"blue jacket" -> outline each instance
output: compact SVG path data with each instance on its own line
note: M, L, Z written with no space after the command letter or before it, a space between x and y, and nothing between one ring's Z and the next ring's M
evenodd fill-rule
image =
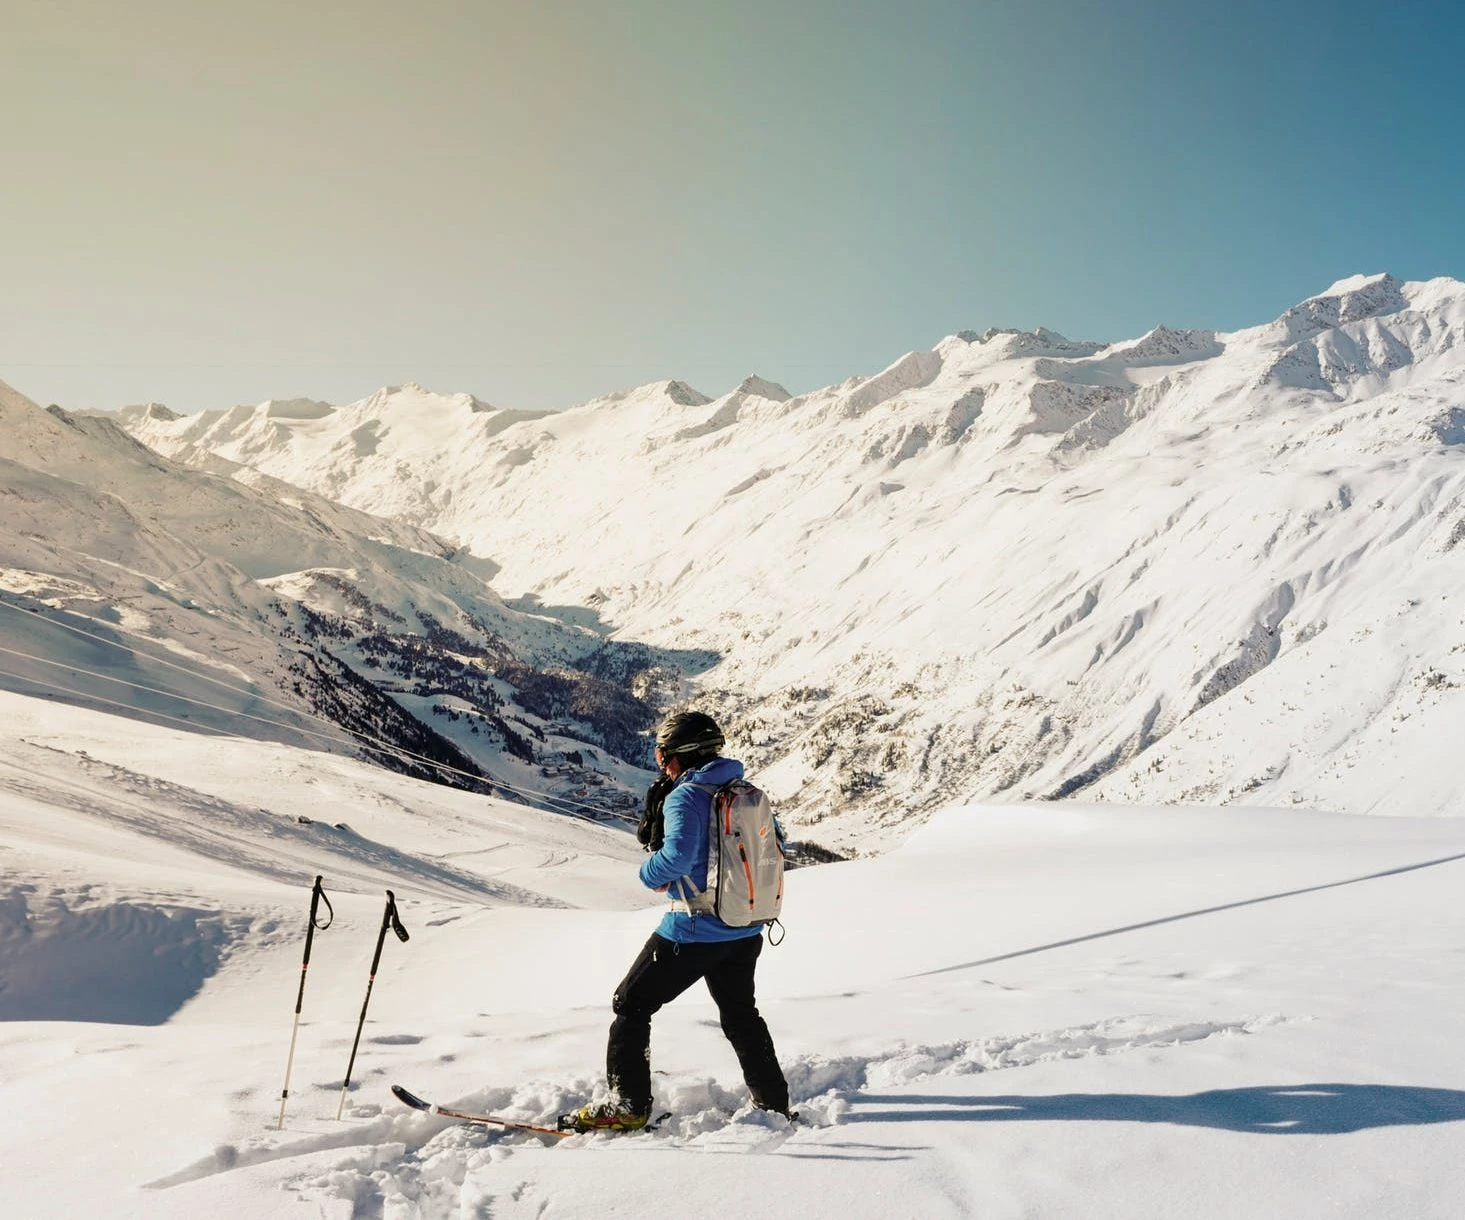
M693 783L718 787L744 775L742 762L719 757L678 778L677 784L667 796L663 807L664 838L662 847L642 864L639 878L651 890L671 885L671 896L676 897L682 876L689 876L698 891L706 889L712 795L689 785ZM676 910L666 912L655 932L662 937L679 943L725 941L760 935L763 926L731 927L709 913L693 915Z

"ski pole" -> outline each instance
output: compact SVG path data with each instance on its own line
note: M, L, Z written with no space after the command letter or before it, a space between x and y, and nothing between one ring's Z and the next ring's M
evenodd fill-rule
M323 877L317 874L312 892L299 988L295 1009L293 1026L277 1129L283 1130L286 1105L302 1007L307 971L309 966L313 935L316 930L325 931L333 921L333 908L322 887ZM318 907L321 902L325 903L329 915L324 924L318 923Z
M406 943L410 937L399 918L393 892L387 889L385 909L371 964L367 988L342 1090L336 1118L341 1119L362 1032L376 973L381 959L385 936L389 925L401 942Z

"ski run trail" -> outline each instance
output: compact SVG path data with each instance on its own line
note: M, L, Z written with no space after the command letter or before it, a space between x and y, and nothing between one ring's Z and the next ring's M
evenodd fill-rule
M542 1124L599 1090L611 990L656 922L655 904L634 878L640 851L629 834L408 780L346 759L275 744L181 732L13 694L0 694L0 864L0 1199L5 1217L333 1218L818 1217L1456 1217L1465 1198L1465 1058L1458 1027L1465 1000L1465 822L1454 818L1366 817L1297 810L1036 804L948 808L890 854L791 873L782 946L764 949L758 992L803 1117L798 1125L753 1111L705 990L694 989L657 1016L652 1048L657 1107L672 1115L656 1133L557 1139L451 1123L396 1104L392 1082L438 1102ZM276 1130L312 879L321 873L336 918L314 938L284 1129ZM387 938L343 1118L335 1118L388 887L412 939Z

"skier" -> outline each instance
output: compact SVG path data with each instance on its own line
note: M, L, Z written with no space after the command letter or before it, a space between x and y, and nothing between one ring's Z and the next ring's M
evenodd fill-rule
M649 1049L652 1015L702 978L719 1010L723 1032L734 1048L755 1106L790 1117L788 1088L768 1029L754 1002L754 973L762 946L761 925L734 928L709 913L692 914L675 906L666 913L615 992L607 1052L608 1102L583 1106L566 1117L566 1125L582 1131L643 1129L650 1117L652 1100ZM663 893L687 876L699 890L707 887L711 794L692 784L717 787L744 776L741 762L719 756L726 739L713 719L702 712L672 713L657 730L655 759L662 772L648 796L648 807L664 796L662 842L651 836L652 855L641 865L640 878L648 888Z

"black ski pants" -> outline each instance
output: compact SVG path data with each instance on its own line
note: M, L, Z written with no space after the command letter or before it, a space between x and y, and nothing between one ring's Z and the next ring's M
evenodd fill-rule
M720 1014L722 1030L733 1047L755 1104L769 1110L788 1111L789 1093L767 1025L754 1004L754 972L763 943L761 935L723 942L677 943L653 933L613 995L614 1020L610 1030L607 1055L608 1086L626 1104L645 1114L651 1109L650 1052L651 1018L659 1009L703 978Z

